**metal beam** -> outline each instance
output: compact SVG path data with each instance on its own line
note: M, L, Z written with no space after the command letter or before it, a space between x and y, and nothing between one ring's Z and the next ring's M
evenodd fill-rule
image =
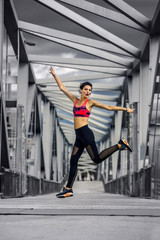
M4 27L4 21L3 23L4 19L4 1L2 0L0 2L0 92L2 88L2 78L3 72L2 74L3 69L2 71L3 67L3 43Z
M3 140L2 137L2 131L3 133L2 126L2 121L3 123L2 114L3 108L2 101L5 101L2 98L2 93L3 87L2 83L3 69L2 71L3 67L3 43L4 27L4 21L3 23L4 15L4 0L1 0L0 3L0 167L1 169L1 164L2 148L2 143L3 145L2 140Z
M160 28L159 27L160 23L159 25L160 21L160 1L158 1L158 2L154 16L152 20L151 27L151 33L149 34L153 35L160 34Z
M160 76L160 63L158 63L157 72L157 76ZM157 89L158 88L155 88L155 92ZM66 84L65 83L65 85L66 85ZM157 83L157 85L158 85L158 84Z
M79 44L72 42L71 42L64 40L59 39L55 37L48 36L41 34L33 32L35 31L30 31L24 31L26 32L39 37L50 41L55 42L62 45L75 49L79 51L84 52L91 55L96 56L100 58L105 59L109 61L114 62L120 65L128 66L128 67L132 65L132 60L130 58L120 57L116 55L91 47Z
M7 30L7 34L8 34L13 48L16 56L19 54L19 58L24 62L27 62L27 52L24 44L24 40L22 35L20 34L18 34L18 18L14 4L12 0L8 0L4 1L4 23L5 27ZM20 51L20 55L19 53Z
M124 14L125 15L136 23L147 29L149 28L150 20L145 16L134 8L125 2L126 1L120 0L102 0L108 3L113 7Z
M71 20L77 23L83 27L96 34L115 45L119 47L125 51L133 55L138 57L140 53L140 50L127 42L118 37L106 30L102 28L83 17L67 8L57 2L53 0L52 2L49 0L35 0L38 2L53 10L54 11L58 12Z
M28 117L30 113L29 111L28 113L28 90L29 72L29 66L28 64L23 62L19 62L18 74L17 83L17 106L20 105L24 106L25 118L26 123L27 127L26 127L28 132L29 123L29 119ZM25 88L25 92L24 90Z
M18 55L18 46L17 44L18 40L17 27L18 18L16 13L15 8L12 2L13 1L6 0L8 1L4 0L4 17L3 19L5 27L7 30L7 34L9 35L11 43L12 43L12 46L16 55Z
M30 55L29 54L28 59L31 63L41 62L40 63L46 64L44 63L51 64L62 64L79 65L92 66L101 67L105 67L109 68L113 67L118 68L124 70L128 70L124 67L119 65L120 64L113 63L109 61L105 60L94 59L76 58L61 58L49 56L39 55Z
M118 54L129 56L132 56L128 53L127 53L119 48L110 43L105 41L101 41L90 38L85 37L78 35L73 34L62 31L37 25L31 23L20 21L18 21L18 27L22 30L28 30L28 31L34 28L34 32L41 33L41 34L50 36L55 37L60 39L65 40L72 42L78 43L83 45L92 47L94 48L103 50Z
M68 64L66 64L54 63L54 66L57 66L65 68L76 69L87 71L98 72L112 74L114 78L115 75L121 76L125 76L127 71L123 69L119 68L112 68L102 67L88 66L78 65L72 64L74 65ZM52 64L48 62L49 63L47 63L44 64L50 65ZM45 63L42 62L35 62L38 63L43 63L43 64Z
M50 133L53 133L53 121L54 121L52 112L50 110L50 103L48 102L44 102L43 107L43 134L42 139L44 155L44 159L45 169L46 179L50 180L50 170L51 166L52 152L52 148L53 134Z
M103 83L94 83L93 86L93 90L94 92L94 88L96 92L101 91L120 91L122 90L122 86L117 84L118 85ZM53 82L54 81L53 77L51 80L52 82L48 83L49 81L49 79L41 79L37 79L36 82L37 85L40 85L41 88L44 84L44 86L48 86L52 87L52 86L58 90L57 83ZM69 81L64 83L67 88L70 87L75 90L75 89L78 90L80 86L80 83L78 82L72 82L70 83ZM46 84L45 81L45 80L46 80Z
M144 27L140 26L131 20L127 17L122 14L117 12L100 6L83 0L60 0L58 1L66 3L70 5L94 14L110 20L121 24L135 29L141 31L146 32L146 28L145 30Z
M124 81L125 77L120 77L118 76L112 77L107 74L96 73L94 74L83 75L71 76L62 76L60 77L63 83L64 81L66 85L67 82L82 81L100 79L104 79L108 80L106 82L107 85L107 82L113 82L114 84L114 80L120 80ZM53 83L54 85L54 82L53 77L51 78L46 78L36 79L36 83L39 84L43 84L47 85Z

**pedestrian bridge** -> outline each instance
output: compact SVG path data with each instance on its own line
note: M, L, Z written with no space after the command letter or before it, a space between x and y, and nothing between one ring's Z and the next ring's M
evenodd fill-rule
M5 199L0 199L0 224L1 238L8 240L15 237L18 240L22 239L26 240L31 239L81 239L92 239L94 240L106 238L110 240L118 239L123 237L124 240L144 239L149 240L158 240L160 233L159 225L160 209L160 202L153 199L135 198L127 197L127 196L104 193L102 182L94 181L83 181L79 182L75 182L74 189L74 196L66 199L57 199L55 193L33 197Z
M125 152L117 152L100 165L94 165L85 151L79 161L77 179L80 183L92 180L97 181L102 181L105 193L119 194L129 196L159 199L160 191L160 78L160 31L159 27L160 15L160 0L141 0L137 1L127 0L86 0L55 0L20 0L0 0L0 194L2 198L40 195L59 191L66 181L69 171L70 157L75 137L73 127L72 104L70 100L60 92L49 72L50 64L54 67L57 75L62 81L69 91L79 97L78 88L83 81L90 81L93 85L92 98L105 104L126 107L131 107L135 109L132 115L122 111L114 112L94 108L88 123L94 133L99 151L117 143L121 137L126 139L133 148L133 153Z

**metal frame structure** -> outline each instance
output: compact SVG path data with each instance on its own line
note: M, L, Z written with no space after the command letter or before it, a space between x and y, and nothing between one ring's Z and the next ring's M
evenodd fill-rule
M61 79L69 90L78 97L77 89L81 81L89 80L94 83L92 98L110 105L119 105L125 107L131 105L136 109L132 117L123 112L111 112L97 109L93 109L89 122L90 127L94 132L99 150L114 144L121 138L126 138L133 147L133 154L126 152L116 153L98 167L90 164L90 160L85 155L80 159L78 179L82 178L82 173L86 173L88 180L90 175L94 174L97 179L103 178L105 189L108 192L128 194L135 196L143 196L159 198L160 180L159 169L160 145L159 128L160 120L159 116L160 112L159 104L160 86L159 75L160 33L158 25L160 14L160 2L158 2L153 19L148 18L125 2L121 0L103 0L117 11L111 10L85 0L61 0L57 1L39 0L34 1L37 5L56 13L85 30L95 35L95 39L60 30L31 23L19 19L14 0L0 0L0 92L0 193L5 196L16 196L30 194L46 193L58 190L64 182L69 170L69 160L74 139L73 130L72 103L59 90L52 78L37 78L34 69L36 63L44 66L53 65L61 68L82 71L84 74L73 76L62 76ZM120 25L129 30L133 29L138 33L147 36L142 48L137 47L102 27L89 19L87 14L91 14ZM57 57L48 55L36 54L26 46L33 43L29 42L29 36L47 43L54 44L85 54L83 58L73 58ZM12 73L12 62L16 68L16 73ZM34 183L37 187L34 192Z

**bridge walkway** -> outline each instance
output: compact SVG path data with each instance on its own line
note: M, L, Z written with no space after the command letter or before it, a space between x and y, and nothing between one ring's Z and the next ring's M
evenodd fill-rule
M95 240L99 240L103 239L112 240L120 239L127 240L158 240L160 235L160 201L149 199L133 198L125 196L109 194L105 193L103 187L102 182L91 181L86 181L82 182L75 182L74 189L74 197L63 199L56 199L56 193L45 195L30 197L6 199L0 199L0 225L1 239L4 240L21 240L36 239L40 240L61 239L86 240L90 239Z

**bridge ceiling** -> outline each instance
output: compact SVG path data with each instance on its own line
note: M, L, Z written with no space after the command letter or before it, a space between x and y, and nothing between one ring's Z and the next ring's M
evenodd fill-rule
M73 130L72 102L63 94L59 90L54 80L49 73L49 68L52 65L60 79L64 82L65 86L74 94L79 97L78 87L84 81L90 81L93 85L93 89L92 98L103 103L111 105L117 105L119 99L122 91L124 82L129 71L132 70L134 62L140 59L140 54L149 35L149 27L158 2L158 0L128 0L124 1L120 0L55 0L13 0L14 5L17 13L19 28L23 33L29 60L35 73L36 83L38 87L48 99L56 107L59 120L62 129L69 142L73 143L74 138L72 128ZM92 114L89 120L89 123L95 134L97 142L99 141L107 134L114 113L99 109L93 109Z

